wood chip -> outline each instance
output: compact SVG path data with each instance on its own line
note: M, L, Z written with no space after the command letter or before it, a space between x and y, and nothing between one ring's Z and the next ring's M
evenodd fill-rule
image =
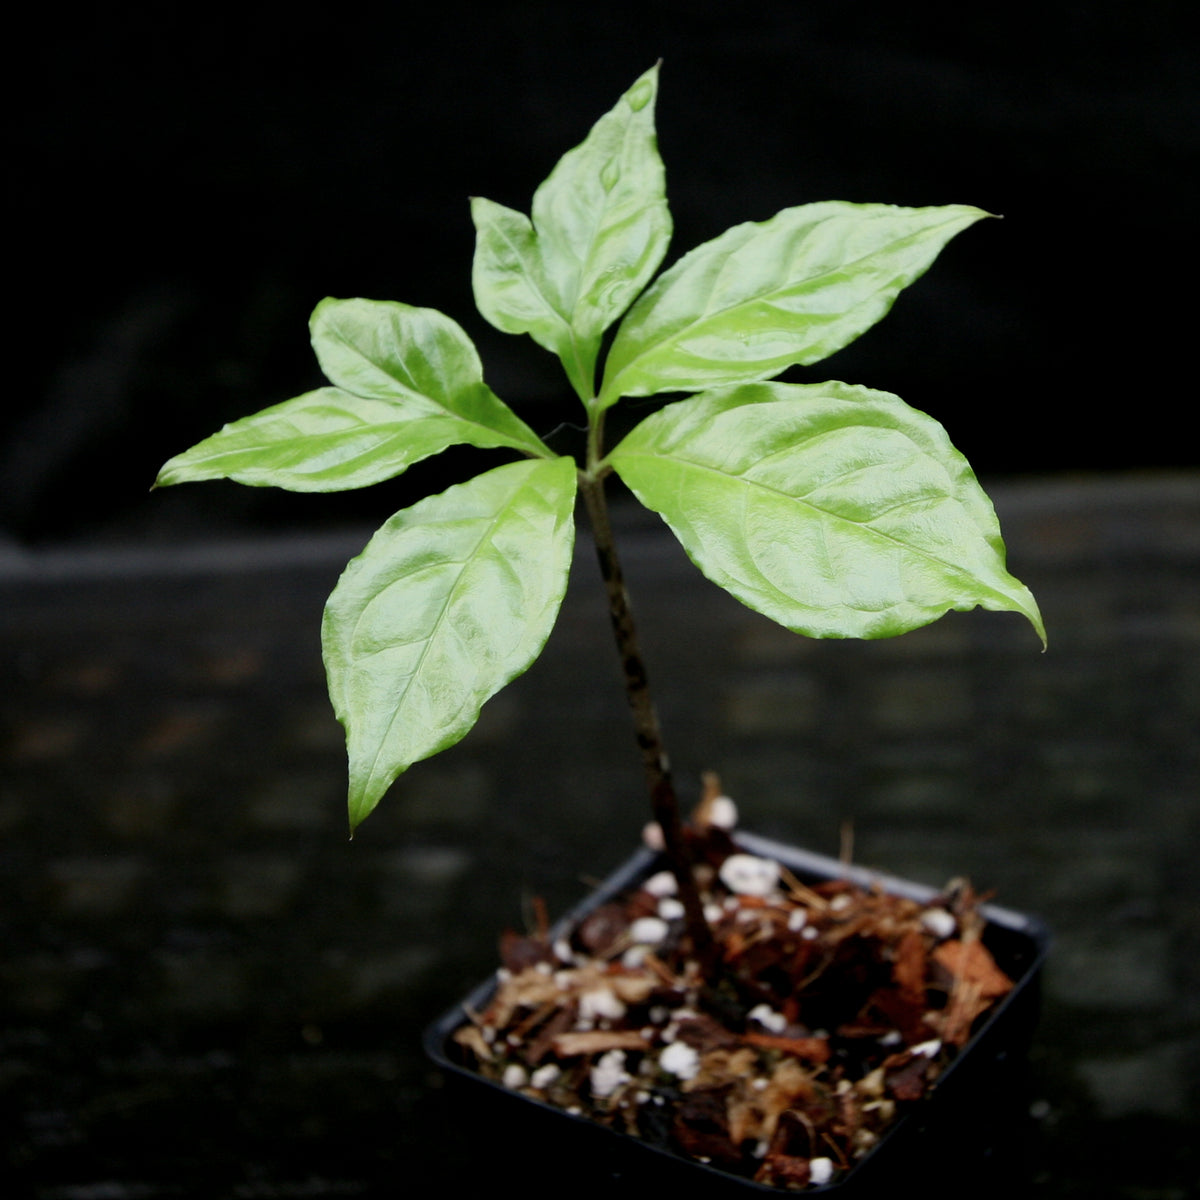
M925 994L925 977L927 962L927 955L925 941L920 932L914 929L905 934L897 947L893 970L893 979L904 998L919 1001L923 999Z
M596 1030L562 1033L553 1038L554 1052L564 1058L608 1052L613 1049L645 1051L651 1049L651 1043L638 1031L615 1031Z
M828 1061L831 1052L828 1040L820 1037L790 1037L754 1032L749 1032L744 1035L745 1042L758 1048L772 1050L811 1063L823 1063Z
M987 999L995 999L1008 993L1014 984L997 966L990 952L982 942L977 940L964 941L952 940L943 943L934 950L933 958L952 978L978 986L980 997Z
M479 1029L475 1025L467 1024L454 1031L453 1040L471 1052L482 1062L490 1062L493 1057L492 1052Z

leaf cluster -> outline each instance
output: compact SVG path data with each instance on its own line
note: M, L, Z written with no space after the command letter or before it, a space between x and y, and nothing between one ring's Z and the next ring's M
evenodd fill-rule
M228 425L163 466L158 485L222 478L301 491L332 491L375 484L454 444L512 450L517 458L392 515L347 568L325 606L323 649L333 707L348 736L351 828L367 816L400 772L462 739L484 702L535 661L550 633L565 590L572 551L576 492L615 472L641 502L662 516L702 572L743 602L799 634L817 637L887 637L924 625L953 608L1018 611L1045 637L1034 597L1005 569L1005 550L991 503L939 423L888 393L838 382L798 385L770 382L786 367L817 362L848 344L885 315L901 290L922 275L951 237L988 214L966 205L912 208L830 201L785 209L767 221L741 224L683 256L655 279L673 232L655 129L658 66L645 73L536 189L529 216L482 198L471 201L477 237L472 276L478 310L499 330L528 336L558 357L587 417L589 446L582 462L556 453L485 384L478 354L462 327L440 312L394 302L325 299L311 316L312 347L330 384ZM650 415L608 452L603 444L604 413L622 398L687 393Z

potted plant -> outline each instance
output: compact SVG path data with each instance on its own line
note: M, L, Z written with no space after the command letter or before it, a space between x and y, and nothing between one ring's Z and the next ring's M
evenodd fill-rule
M544 645L564 594L580 495L597 549L651 803L650 848L637 855L565 924L504 940L504 969L430 1034L436 1054L489 1081L495 1093L635 1135L621 1146L661 1145L670 1171L687 1156L750 1188L850 1185L888 1140L897 1115L949 1091L948 1064L1007 1011L1040 962L1041 943L1025 921L980 905L966 884L939 895L732 832L731 804L712 780L693 822L682 820L609 519L604 483L612 473L667 523L701 571L743 602L802 636L888 638L973 606L1022 614L1045 641L1033 595L1010 574L992 505L939 423L890 394L847 383L774 383L785 367L821 361L876 323L954 235L988 215L967 205L913 208L828 201L785 209L766 222L741 224L685 255L655 279L672 231L654 125L658 66L642 75L535 191L531 217L477 197L473 286L480 313L503 332L528 335L560 358L587 426L580 459L556 451L488 388L475 347L455 321L435 310L361 299L321 301L311 317L312 344L330 384L231 424L165 464L157 485L220 478L314 492L366 487L454 444L511 450L517 459L395 513L348 566L326 604L322 638L331 700L348 738L350 829L356 829L403 770L461 740L491 696L532 664ZM605 443L605 414L624 398L687 393L653 411L612 448ZM831 1007L844 991L854 994L849 1013Z

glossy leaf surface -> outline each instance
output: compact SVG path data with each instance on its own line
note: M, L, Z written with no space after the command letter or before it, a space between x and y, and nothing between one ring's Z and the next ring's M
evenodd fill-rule
M568 457L506 464L397 513L376 533L362 554L350 563L327 602L323 628L323 646L331 700L346 731L350 766L349 810L352 829L373 809L392 781L410 765L458 742L475 724L482 704L532 663L548 637L564 594L572 548L576 467Z
M816 637L888 637L925 625L951 609L985 608L1024 614L1045 641L1040 614L1030 592L1005 570L1005 551L992 505L939 423L890 394L838 383L803 386L768 383L712 391L668 406L636 427L609 456L613 467L643 503L663 516L700 570L743 602L795 632Z
M987 214L980 209L957 205L916 209L832 201L785 209L767 222L739 224L683 257L643 294L620 325L606 364L599 405L607 408L621 397L694 390L769 378L792 364L813 364L847 345L887 313L899 292L925 272L949 238Z
M586 403L594 394L596 361L603 332L626 309L663 261L671 232L663 166L657 148L654 120L659 68L648 70L592 129L585 141L566 154L535 193L531 217L484 199L472 200L472 215L478 232L472 280L479 310L493 325L509 333L529 333L538 343L559 356L575 390Z
M509 447L531 454L551 454L542 442L482 381L482 369L473 345L458 325L436 311L396 303L327 299L316 306L311 323L313 344L326 375L339 386L317 389L233 423L164 464L156 485L225 478L253 486L275 486L296 491L325 492L366 486L398 475L414 463L458 443L486 448Z

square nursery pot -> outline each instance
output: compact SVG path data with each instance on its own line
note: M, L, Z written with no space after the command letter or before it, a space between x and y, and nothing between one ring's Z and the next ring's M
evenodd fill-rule
M1025 1061L1038 1012L1040 974L1050 938L1040 921L987 903L977 910L987 921L980 939L1014 986L973 1027L971 1036L921 1099L914 1101L880 1136L873 1148L830 1181L783 1189L705 1164L669 1148L593 1122L477 1074L453 1036L467 1021L466 1013L484 1012L498 989L496 977L481 983L459 1004L426 1029L425 1051L444 1072L446 1113L462 1151L462 1177L468 1193L512 1179L522 1196L673 1196L692 1198L799 1194L836 1196L839 1200L910 1195L1021 1196L1027 1191L1028 1097ZM802 884L816 886L838 879L927 904L939 895L932 889L743 832L734 836L737 851L781 862ZM565 937L600 906L632 891L666 865L662 857L643 847L551 929L551 941Z

